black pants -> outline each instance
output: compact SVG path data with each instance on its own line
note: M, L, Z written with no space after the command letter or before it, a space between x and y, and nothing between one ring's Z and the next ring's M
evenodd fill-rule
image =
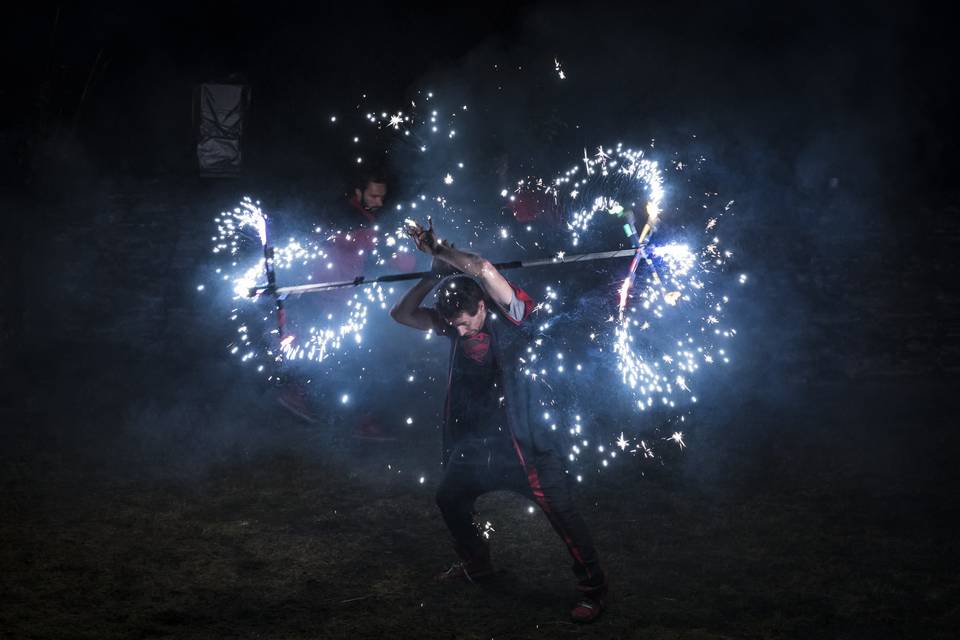
M581 589L590 590L604 587L605 581L592 540L585 523L573 504L569 477L560 458L552 453L524 460L507 435L470 441L458 446L452 453L436 495L437 502L461 559L467 562L485 556L487 546L473 521L474 503L479 496L495 490L510 490L535 501L544 512L555 531L560 535L573 559L573 569Z

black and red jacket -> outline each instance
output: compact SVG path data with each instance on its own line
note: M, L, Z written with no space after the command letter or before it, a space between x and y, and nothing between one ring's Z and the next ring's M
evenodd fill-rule
M503 403L511 437L521 459L540 453L558 450L556 440L543 422L542 383L527 375L529 356L526 350L535 337L536 325L529 319L535 305L531 297L524 291L511 283L517 297L524 305L524 315L521 321L515 321L498 305L487 299L488 314L482 330L491 335L491 343L504 399ZM445 466L461 438L454 432L451 411L451 390L458 357L464 357L461 347L461 337L439 319L439 315L434 312L436 332L451 338L451 347L442 425L442 461Z

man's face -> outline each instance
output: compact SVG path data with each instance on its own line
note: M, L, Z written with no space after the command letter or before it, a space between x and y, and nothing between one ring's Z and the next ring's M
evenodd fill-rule
M358 200L363 209L370 212L375 212L383 207L385 198L387 193L387 186L385 183L373 182L368 182L366 186L363 190L355 189Z
M457 330L458 334L462 337L471 337L475 335L480 331L484 324L486 311L484 300L478 302L478 308L476 313L472 315L462 311L458 316L453 319L448 321L451 326Z

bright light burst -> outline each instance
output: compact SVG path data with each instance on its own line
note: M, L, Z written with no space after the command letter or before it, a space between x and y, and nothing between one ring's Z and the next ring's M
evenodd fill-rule
M592 322L588 341L614 353L617 374L636 411L649 414L656 424L682 423L696 401L695 384L702 376L701 368L730 363L730 344L737 331L724 320L729 298L715 291L732 253L720 249L721 240L716 234L719 220L733 203L728 203L720 213L709 210L703 237L683 232L683 240L664 240L658 230L671 221L662 220L666 196L665 171L659 160L619 144L613 147L599 146L592 153L584 149L581 162L548 182L527 178L518 185L517 193L542 183L536 190L552 196L556 202L568 205L567 227L573 247L582 247L588 238L609 228L621 227L637 253L617 291L617 312L602 322ZM546 367L539 346L558 337L549 335L550 319L540 325L542 336L521 360L524 374L547 385L570 370L562 366ZM621 432L609 448L599 448L601 468L608 467L618 451L627 451L631 441ZM563 301L556 301L556 290L548 288L538 309L550 316L563 310ZM638 439L630 452L648 459L656 455L645 439ZM567 457L574 462L587 452L586 441L576 441ZM567 430L576 439L585 428L578 418ZM675 430L667 439L685 449L683 433ZM544 420L550 430L557 430L557 420ZM680 173L686 166L678 161L672 167ZM601 248L610 249L607 233ZM579 365L570 372L581 372Z
M212 238L214 244L212 253L229 255L229 263L217 269L223 280L231 284L234 304L230 317L238 326L240 345L233 341L227 345L230 352L240 355L242 362L262 358L276 362L306 360L320 362L347 344L361 344L371 304L386 308L386 293L380 284L366 285L343 301L337 302L319 323L290 328L280 341L273 345L268 336L277 336L280 331L273 307L264 317L259 298L271 298L270 294L249 298L248 291L265 282L266 259L262 251L267 241L267 218L258 202L245 196L238 207L215 218L218 234ZM353 247L358 246L358 237L348 232L317 229L304 239L290 238L284 243L273 247L273 267L285 283L293 284L292 274L309 273L308 278L333 280L342 275L336 268L336 259L355 252ZM402 227L372 236L374 262L381 265L409 249L407 245L398 245L397 240L403 237ZM253 340L249 328L258 317L264 339Z
M555 66L555 70L560 80L566 80L566 75L559 60L555 58L554 62Z
M323 294L329 304L326 311L308 322L292 322L289 313L282 340L271 293L249 298L248 290L265 284L267 265L264 249L268 243L268 217L257 200L245 196L236 208L215 218L217 232L212 238L212 252L220 263L216 270L218 280L229 285L233 303L229 316L238 337L227 344L228 351L243 361L264 360L278 365L282 362L322 362L334 353L364 343L364 330L374 310L385 311L394 288L386 289L375 283L346 292ZM271 266L277 275L278 286L308 282L349 280L390 264L400 255L414 251L401 226L391 229L361 225L359 230L315 227L309 234L280 239L271 237L269 243L273 250ZM438 105L432 92L420 92L407 110L369 109L359 115L366 125L393 135L398 142L423 152L455 149L456 123L469 109L465 104L445 113ZM396 204L393 210L418 212L418 205L442 213L447 205L445 196L421 193L409 201ZM454 184L453 173L465 167L462 158L450 158L450 171L442 173L444 186ZM346 131L345 144L355 145L364 137L357 132ZM263 368L262 364L257 369L274 377L277 366ZM435 133L446 133L444 145L434 141ZM330 122L342 128L344 119L331 115ZM295 300L287 306L295 311L299 302ZM460 224L445 227L445 232L459 228ZM200 284L196 290L205 291L207 286Z
M452 203L458 198L454 184L469 183L462 171L466 157L453 149L467 105L446 112L430 92L409 103L409 111L370 109L363 119L367 125L396 137L426 163L438 186L443 182L442 194L421 193L390 208L417 219L432 214L444 236L484 255L501 247L515 254L554 255L559 262L593 242L603 249L612 249L609 230L638 251L611 301L617 310L582 318L589 327L580 333L562 333L583 290L564 299L559 280L541 290L534 318L538 335L518 362L523 374L545 388L543 428L569 435L571 462L595 455L599 471L613 466L619 453L649 459L657 456L651 443L669 441L685 449L684 432L676 430L697 402L696 390L704 380L703 369L729 364L736 331L725 319L730 300L719 288L732 255L719 238L721 222L732 201L723 210L704 206L700 234L671 224L671 217L689 212L680 197L666 212L669 171L671 195L677 188L672 179L691 165L665 161L651 150L632 150L620 144L584 149L581 162L550 180L528 177L499 192L508 210L527 192L541 193L562 208L572 250L546 243L536 227L469 213ZM218 217L212 252L226 261L216 273L230 288L234 304L230 317L235 329L227 349L242 360L323 362L332 354L365 342L363 332L372 314L385 310L392 291L373 284L333 298L335 307L318 322L290 328L279 341L274 308L246 295L251 286L263 285L268 225L259 202L245 197L237 208ZM348 230L317 229L309 235L274 241L273 266L280 284L293 284L309 273L308 281L348 279L360 273L344 274L340 262L359 242ZM622 393L629 401L622 404L645 416L636 430L603 433L603 425L590 425L572 406L608 401ZM413 248L400 227L367 234L374 247L363 259L379 265ZM597 356L612 360L619 384L598 394ZM639 437L654 427L663 427L667 435ZM559 60L554 63L559 77L565 78ZM737 274L740 285L747 284L747 274ZM349 404L351 395L343 393L340 403ZM348 132L353 145L362 137Z

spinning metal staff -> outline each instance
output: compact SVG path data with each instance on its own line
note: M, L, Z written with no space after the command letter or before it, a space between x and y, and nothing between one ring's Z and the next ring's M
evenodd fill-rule
M415 280L429 275L430 271L411 272L385 275L374 278L368 278L361 274L350 280L344 280L277 287L273 263L273 246L265 245L264 250L266 261L267 284L250 287L247 293L248 297L254 298L263 295L272 295L276 297L281 336L283 338L283 301L287 296L309 294L344 288L371 284ZM629 222L623 227L635 248L569 255L562 252L551 258L524 259L501 262L492 265L499 270L506 270L586 262L626 257L632 257L628 278L631 286L641 259L652 267L652 262L645 250L652 228L648 222L638 235L632 217L632 213L628 212ZM432 221L428 218L428 232L433 230ZM407 229L413 229L412 221L407 221Z

